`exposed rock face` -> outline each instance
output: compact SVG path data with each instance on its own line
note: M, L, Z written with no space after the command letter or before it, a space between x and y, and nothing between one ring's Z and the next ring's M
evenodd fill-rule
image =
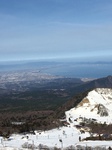
M97 115L98 113L101 117L105 116L108 116L108 111L106 107L104 105L100 104L98 106L98 110Z

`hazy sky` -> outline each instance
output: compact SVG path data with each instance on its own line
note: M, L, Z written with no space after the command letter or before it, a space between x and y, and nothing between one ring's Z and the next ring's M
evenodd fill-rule
M0 60L15 60L34 59L59 58L73 58L77 60L103 60L107 61L112 59L112 0L0 0Z

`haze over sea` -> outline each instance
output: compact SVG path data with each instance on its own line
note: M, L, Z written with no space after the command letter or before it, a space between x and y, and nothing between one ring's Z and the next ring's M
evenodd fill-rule
M69 60L70 59L62 60L51 60L47 59L49 60L42 60L36 61L38 60L22 61L16 61L10 62L12 61L6 62L0 62L0 72L13 71L27 71L31 70L36 71L40 73L45 73L56 76L70 77L73 78L99 78L107 76L112 75L112 63L110 60L109 62L97 61L96 62L90 61L89 62L83 61L84 62Z

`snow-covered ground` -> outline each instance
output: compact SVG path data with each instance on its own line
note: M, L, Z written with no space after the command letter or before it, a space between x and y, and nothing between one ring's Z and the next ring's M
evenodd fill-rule
M90 119L88 118L96 119L98 123L99 122L103 122L102 123L106 122L108 123L112 123L112 89L96 89L88 93L88 96L83 99L78 105L78 106L69 110L65 112L66 116L66 121L70 124L66 127L62 127L55 129L47 131L35 131L35 134L30 134L24 135L14 134L7 140L6 140L1 137L0 140L0 150L19 150L26 149L21 146L23 145L27 148L32 145L35 145L35 149L36 147L38 150L38 146L41 144L45 145L49 147L53 147L64 148L68 147L72 145L75 147L79 146L88 146L97 147L95 146L107 147L111 146L112 148L112 141L79 141L79 136L82 140L83 139L86 137L90 136L89 132L86 132L82 134L81 133L76 127L77 124L78 126L81 120L80 118L85 118L83 117ZM98 115L98 111L100 105L101 107L101 112L102 110L104 114L105 110L107 114L107 116L100 116L102 115L100 112Z
M33 144L37 146L40 144L42 144L46 145L50 147L67 147L71 145L76 145L79 141L80 132L75 128L71 127L61 127L63 128L55 129L43 132L34 132L37 134L33 135L30 134L26 135L12 135L9 140L3 140L1 139L2 142L1 142L0 146L3 146L8 147L8 146L20 148L21 146L22 145L27 142L30 144ZM83 138L89 135L88 134L88 133L80 135L83 137L81 138ZM62 142L59 141L62 140Z
M25 135L12 135L12 137L10 137L10 140L1 140L0 149L1 150L18 150L27 149L27 146L28 148L30 144L33 145L35 145L37 148L39 145L40 144L47 145L49 147L54 148L52 147L64 148L68 147L72 145L75 147L79 146L90 146L94 147L98 146L107 147L111 146L112 148L112 141L94 141L79 141L79 136L81 136L82 140L85 137L89 136L89 133L82 134L74 128L74 129L71 127L61 127L63 128L42 132L41 134L37 133L35 134L37 135L30 135L30 134L23 136ZM26 144L26 148L22 148L22 146L25 142ZM63 141L61 142L60 143L60 138ZM28 140L27 138L28 135ZM17 149L14 149L15 148Z

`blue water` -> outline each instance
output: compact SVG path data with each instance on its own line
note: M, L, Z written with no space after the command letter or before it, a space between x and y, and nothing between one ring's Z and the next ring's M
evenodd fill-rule
M41 62L22 62L16 63L16 62L12 64L8 63L4 64L0 64L0 72L4 71L21 70L39 70L41 73L45 73L53 75L61 76L66 77L70 77L87 78L96 78L105 77L109 75L112 75L112 62L99 62L101 63L96 62L92 63L86 62L82 63L84 62L79 63L73 62L54 62L47 61L43 62L39 61Z
M78 65L71 65L67 64L69 65L65 65L49 68L47 69L42 71L42 72L47 73L54 75L62 76L67 77L77 77L84 78L82 77L87 78L97 78L104 77L110 75L112 75L112 65L110 64L98 64L100 65L96 64L97 65L93 64L88 64L88 65L86 64L82 65L84 64Z

